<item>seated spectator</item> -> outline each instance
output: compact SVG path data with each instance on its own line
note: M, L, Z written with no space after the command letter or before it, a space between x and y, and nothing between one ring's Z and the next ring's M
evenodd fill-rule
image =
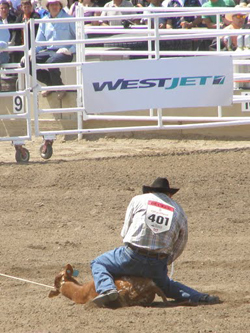
M36 38L36 41L46 41L75 40L75 22L53 23L43 23L41 18ZM58 45L38 46L36 49L36 63L47 63L49 64L71 62L76 49L75 44L70 45L64 45L56 46ZM48 86L63 85L59 68L51 68L47 69L37 69L37 79ZM70 17L63 9L66 4L66 0L44 0L44 5L50 13L43 18L65 18ZM59 90L57 93L57 98L62 101L67 92L63 90ZM52 91L43 91L41 96L46 97L52 93ZM21 61L21 65L23 65L24 58Z
M4 52L4 50L8 47L8 43L10 38L10 35L9 30L5 29L0 29L0 68L2 63L8 63L9 59L9 55L8 52ZM0 21L0 25L4 24L2 23L4 22Z
M229 13L225 15L227 20L231 23L223 29L225 30L225 31L233 29L249 29L246 18L247 18L247 14L245 12L245 14L238 12L240 13ZM220 40L220 49L224 51L235 51L238 47L238 36L230 36L226 37L222 37ZM214 51L218 50L217 49L217 38L215 38L209 47L209 50ZM235 8L246 8L246 5L240 4L241 5L236 5Z
M246 22L247 14L245 13L229 13L225 15L225 16L228 21L231 22L229 25L224 28L224 30L239 29L246 28ZM227 49L236 50L238 46L237 40L237 36L230 36L230 39L231 43L228 43L228 39L227 41L224 37L222 40L223 43L225 48ZM235 6L235 8L246 8L246 5L242 4Z
M167 28L173 28L178 29L180 28L189 29L193 27L201 26L202 20L201 16L186 16L184 17L178 17L168 18L167 24ZM199 0L166 0L162 3L164 7L201 7L201 4Z
M181 17L180 20L180 27L185 29L189 29L194 27L198 27L201 26L202 22L202 20L201 16L188 16L184 17ZM184 4L183 7L201 7L201 4L199 0L184 0Z
M180 28L180 17L168 17L166 24L166 29L173 29ZM168 1L164 1L164 4L162 4L166 7L180 7L183 5L177 0L172 0Z
M0 3L0 16L3 23L6 24L10 23L14 23L16 19L16 16L11 9L10 3L6 0L1 0Z
M10 6L10 10L14 15L18 15L20 13L21 9L21 0L8 0Z
M206 8L223 7L235 7L235 2L232 0L208 0L207 2L202 5L202 7ZM216 29L216 16L211 16L203 15L202 18L204 20L202 20L205 26L210 29ZM222 16L220 19L221 24L221 28L225 25L221 22L224 20L224 17L222 21Z
M148 8L163 7L162 4L162 0L150 0L150 2L148 6ZM159 19L159 28L166 28L167 20L169 19L161 17ZM147 21L147 19L142 19L141 21L142 23L146 23ZM153 20L152 18L152 22L151 26L153 27L154 18ZM144 13L150 13L146 11L145 11Z
M151 1L152 0L131 0L133 6L139 8L148 7ZM128 20L127 21L127 27L126 24L123 24L125 28L128 27L130 27L131 24L137 24L135 25L145 24L146 21L142 19L138 18L139 19L134 19L133 22ZM142 14L146 12L142 11L139 11L135 13L138 14Z
M122 15L128 15L132 13L133 12L122 12L121 10L119 11L112 9L109 10L111 11L102 11L101 16L102 20L101 20L98 22L102 25L108 25L113 26L122 25L122 21L124 21L120 19L118 20L109 20L111 21L105 20L106 15L107 16ZM104 6L104 8L111 8L120 7L118 8L127 7L133 7L133 4L128 0L113 0L109 2L107 2Z
M8 1L7 0L3 0L1 1L0 2L0 16L2 23L7 24L11 23L15 23L16 19L16 16L10 10L10 5ZM12 46L14 45L15 39L15 33L16 33L14 29L9 29L10 36L9 45Z
M99 12L91 11L91 6L92 7L99 7L99 5L95 2L92 0L80 0L75 2L74 2L70 8L68 14L75 17L76 15L76 8L79 7L84 7L85 9L84 13L84 17L96 16L100 16L100 14ZM99 25L99 22L97 21L85 21L85 24L92 25ZM86 9L90 8L89 10Z
M22 23L26 21L29 22L30 18L38 19L40 18L39 14L35 12L32 5L31 0L21 0L21 12L16 19L16 23ZM17 29L16 32L15 41L15 45L23 45L24 43L24 30L22 29ZM23 55L23 52L15 52L14 56L15 60L15 62L20 62L21 59ZM30 38L30 27L28 30L28 39L29 37L28 43L28 47L30 48L31 47ZM38 29L38 25L35 25L36 32L36 34Z

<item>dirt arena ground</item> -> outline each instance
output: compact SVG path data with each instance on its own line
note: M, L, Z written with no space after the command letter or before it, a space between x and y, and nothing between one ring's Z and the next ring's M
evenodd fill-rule
M224 303L215 306L181 307L170 308L160 306L158 297L152 307L137 307L114 310L104 309L89 309L82 305L76 305L62 296L52 299L47 298L50 288L0 276L0 331L12 333L135 333L177 332L194 333L237 333L250 331L250 268L249 251L250 221L249 186L250 142L244 141L163 140L107 139L103 138L95 141L67 141L57 140L54 144L54 155L47 162L38 155L40 141L28 142L26 146L31 154L30 163L21 165L15 162L14 149L8 142L0 143L1 242L0 247L1 273L52 286L56 275L66 263L70 263L80 271L79 282L91 280L90 261L98 255L121 244L120 232L126 208L131 198L141 192L141 185L150 185L157 176L168 176L171 184L182 188L175 197L185 210L189 219L189 242L182 256L176 261L173 278L199 290L220 296Z

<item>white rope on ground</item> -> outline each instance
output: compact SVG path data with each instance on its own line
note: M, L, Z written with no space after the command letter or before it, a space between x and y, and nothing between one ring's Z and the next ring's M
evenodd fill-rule
M55 289L54 287L40 283L39 283L32 281L16 277L0 273L0 276L2 276L18 280L34 284L46 287L51 289Z

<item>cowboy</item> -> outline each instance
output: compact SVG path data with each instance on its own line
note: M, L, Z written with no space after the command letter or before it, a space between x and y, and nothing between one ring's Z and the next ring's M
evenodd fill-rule
M67 5L67 0L42 0L42 6L48 10L49 14L42 19L38 29L36 40L38 42L42 42L49 41L49 42L65 40L75 40L76 37L75 32L75 22L64 22L59 23L57 22L43 23L42 20L50 18L66 18L71 17L62 9ZM71 62L76 51L75 44L70 45L66 44L64 45L50 45L38 46L36 49L36 63L47 63L49 64ZM37 79L48 86L58 86L63 85L59 68L50 68L46 69L41 69L37 70ZM59 90L57 93L58 100L62 100L66 94L66 90ZM45 97L49 96L52 92L52 90L42 91L42 96Z
M131 201L127 209L124 223L121 234L124 245L101 255L91 262L91 267L97 293L100 293L93 301L97 306L101 307L105 306L118 298L118 293L115 286L113 276L130 275L143 277L152 279L158 287L160 287L168 298L174 299L178 303L186 303L191 305L208 304L215 304L220 302L218 297L202 293L170 279L167 274L169 269L166 267L176 260L184 250L188 237L187 219L182 207L171 197L180 190L179 189L170 187L169 182L166 178L157 178L151 186L143 186L142 190L143 194L135 196Z

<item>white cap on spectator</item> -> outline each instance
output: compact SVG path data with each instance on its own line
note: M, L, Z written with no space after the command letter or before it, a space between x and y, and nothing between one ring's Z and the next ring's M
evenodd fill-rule
M41 6L45 9L49 8L47 6L51 3L59 2L61 3L63 8L66 6L67 6L67 0L42 0L41 2Z

